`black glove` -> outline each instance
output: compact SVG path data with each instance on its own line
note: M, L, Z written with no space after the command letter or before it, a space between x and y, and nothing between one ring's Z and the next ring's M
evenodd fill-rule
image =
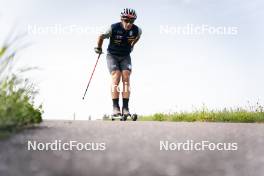
M96 47L94 49L97 54L102 54L102 48Z

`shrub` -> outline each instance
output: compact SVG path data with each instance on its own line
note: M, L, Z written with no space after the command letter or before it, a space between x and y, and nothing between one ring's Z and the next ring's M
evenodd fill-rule
M26 84L21 83L26 80L19 79L14 75L13 74L10 78L6 78L5 80L1 82L0 88L0 129L10 129L19 127L23 127L23 126L35 123L40 123L42 120L41 116L42 114L42 107L40 106L36 108L35 108L33 104L34 102L34 97L36 93L36 91L34 90Z
M30 83L28 79L19 78L14 74L12 74L14 62L13 62L16 56L19 51L27 46L27 44L22 44L21 42L24 36L25 35L16 35L15 32L9 35L5 40L2 47L0 45L0 135L6 133L6 131L13 130L30 124L37 123L41 122L42 118L41 117L43 111L41 106L37 107L34 107L34 98L37 92L34 85ZM23 72L27 71L31 69L28 69L22 71Z

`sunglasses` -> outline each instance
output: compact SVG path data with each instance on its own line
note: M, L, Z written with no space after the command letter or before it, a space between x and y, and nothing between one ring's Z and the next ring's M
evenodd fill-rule
M133 24L135 20L133 19L123 19L124 22L127 23Z

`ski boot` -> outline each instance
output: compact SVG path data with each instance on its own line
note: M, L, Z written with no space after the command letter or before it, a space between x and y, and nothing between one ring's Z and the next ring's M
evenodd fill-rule
M120 109L119 107L113 107L113 114L111 115L111 119L113 122L116 118L120 118L121 119L122 118L121 114Z
M131 117L131 115L128 108L122 108L122 116L120 120L122 121L126 121L128 117Z

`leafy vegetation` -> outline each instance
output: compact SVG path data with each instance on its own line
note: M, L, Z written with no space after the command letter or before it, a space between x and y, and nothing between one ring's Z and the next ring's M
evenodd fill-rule
M24 48L19 44L19 40L22 36L23 35L17 36L8 38L3 44L2 47L0 44L0 138L11 131L17 130L34 123L40 123L42 119L41 115L43 111L41 106L37 107L34 106L34 98L37 92L35 89L35 85L31 83L28 79L20 77L12 73L12 68L14 59L21 48ZM31 69L24 69L19 73L30 70Z
M21 87L17 86L23 83L22 82L27 80L20 80L14 75L8 79L4 80L1 84L0 97L0 129L6 129L16 127L22 127L29 124L42 122L41 121L41 115L42 111L41 105L37 108L34 107L33 104L32 100L33 96L36 92L35 92L25 85Z

